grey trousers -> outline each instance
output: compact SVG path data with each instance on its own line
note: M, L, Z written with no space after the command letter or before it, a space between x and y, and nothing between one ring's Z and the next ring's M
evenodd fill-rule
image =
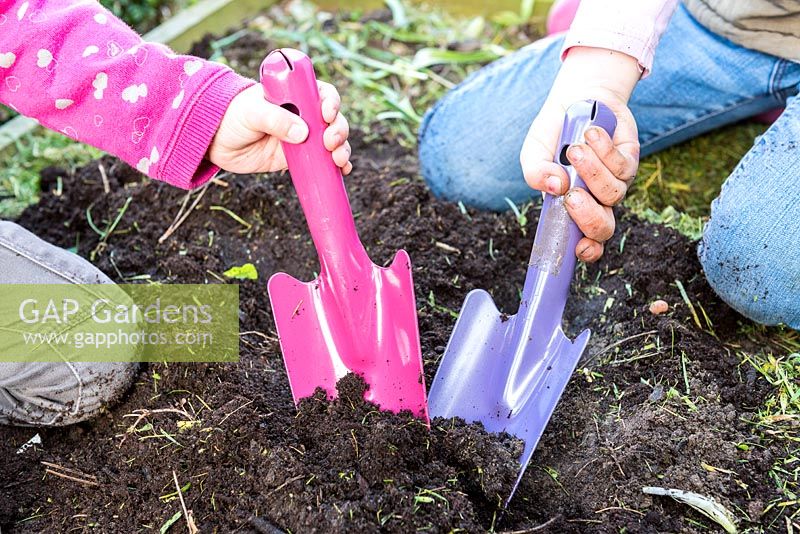
M0 362L0 425L61 426L76 423L92 417L104 406L119 397L132 382L137 366L132 363L94 362L56 362L14 363ZM14 223L0 220L0 284L86 284L113 283L108 277L91 264L77 255L47 243Z

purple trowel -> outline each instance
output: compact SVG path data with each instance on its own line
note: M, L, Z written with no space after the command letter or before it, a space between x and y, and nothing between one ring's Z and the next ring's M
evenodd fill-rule
M562 332L562 316L576 264L575 248L582 234L567 212L563 198L546 195L542 207L518 313L510 317L499 312L488 292L476 289L468 294L430 389L429 406L431 417L460 417L469 422L481 422L489 432L507 432L525 441L518 477L506 502L506 506L516 490L540 438L588 342L590 330L583 331L573 343ZM585 129L599 125L613 137L616 121L613 111L600 102L589 100L575 103L567 109L556 158L569 174L571 187L587 187L566 159L566 148L575 143L583 142Z

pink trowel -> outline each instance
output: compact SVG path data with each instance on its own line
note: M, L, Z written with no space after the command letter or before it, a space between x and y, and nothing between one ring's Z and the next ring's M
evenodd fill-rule
M261 65L261 79L267 100L297 113L309 125L309 137L301 144L282 144L288 167L320 259L320 275L312 282L302 282L284 273L277 273L269 280L268 289L287 372L295 402L312 395L319 386L332 398L336 395L336 381L351 372L361 375L369 386L365 398L392 412L407 410L428 422L428 415L410 258L404 250L399 251L388 268L379 267L372 263L359 239L341 173L322 143L326 125L321 114L319 93L311 60L303 53L290 48L271 52Z

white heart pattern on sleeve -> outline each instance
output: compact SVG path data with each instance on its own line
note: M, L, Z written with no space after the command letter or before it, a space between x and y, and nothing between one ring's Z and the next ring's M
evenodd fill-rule
M51 52L45 49L39 49L37 53L37 66L40 68L46 68L51 64L53 60L53 56Z
M141 158L136 166L137 170L138 170L144 174L148 174L149 172L150 166L156 164L160 158L159 152L156 147L153 147L150 154L149 158Z
M139 99L147 96L148 92L147 85L143 83L139 84L130 86L123 90L122 95L122 99L127 102L134 104L138 102Z
M8 52L4 53L0 53L0 68L9 68L15 63L16 59L16 55L12 52Z
M91 85L95 88L94 95L95 99L102 100L104 92L108 85L108 77L106 73L100 71L96 76Z
M112 40L107 43L106 49L108 57L115 57L120 54L123 50L119 44Z
M197 59L193 60L189 60L184 63L183 69L186 75L190 77L196 73L202 68L203 64L201 60Z
M37 66L46 70L51 73L54 71L57 66L58 62L54 58L52 54L49 50L44 49L40 49L37 53Z
M181 90L177 96L173 99L172 106L173 109L178 109L183 100L185 95L185 91Z
M140 143L146 132L148 128L150 123L150 119L146 116L142 116L134 120L133 125L133 131L131 135L131 140L134 145Z
M43 11L39 9L37 9L28 16L28 20L33 23L37 23L44 22L47 18Z
M15 76L10 76L5 78L5 83L10 92L17 92L21 85L20 80Z
M17 17L20 22L24 17L27 10L29 6L29 2L26 1L20 6L17 12Z
M137 66L143 66L149 54L148 49L142 46L138 45L126 51L128 54L132 55Z

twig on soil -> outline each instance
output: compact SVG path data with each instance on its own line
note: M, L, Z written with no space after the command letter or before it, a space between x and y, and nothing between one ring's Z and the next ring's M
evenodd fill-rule
M299 475L287 480L283 483L277 487L266 494L266 496L269 496L279 491L287 486L292 483L303 478L304 478L305 475Z
M192 192L187 193L184 199L184 201L174 221L167 229L162 236L159 237L158 242L160 244L167 240L182 224L188 217L196 207L208 189L209 184L206 184L199 192L189 209L184 214L183 211Z
M582 466L576 473L574 477L575 478L577 479L578 475L587 467L596 461L597 461L598 458L593 458Z
M632 335L608 345L602 349L598 352L591 356L590 360L593 360L597 358L612 349L629 341L640 337L658 333L658 330L650 330L652 331L643 332L633 335Z
M616 448L606 439L606 446L610 456L611 456L612 460L618 469L623 478L627 478L627 476L619 463L614 452L622 448L622 446Z
M78 470L68 468L52 463L44 461L39 462L46 467L45 472L61 478L67 479L81 484L93 486L99 486L99 484L96 477L82 472ZM70 476L65 473L71 473L77 476ZM85 478L78 478L78 476Z
M351 436L353 440L355 451L356 458L359 458L359 453L358 442L355 434L355 430L351 428Z
M185 417L190 421L194 421L197 419L185 410L174 408L164 408L162 409L156 409L152 410L144 409L140 409L134 410L134 412L130 414L125 414L121 417L126 418L136 417L136 419L126 430L124 434L121 434L122 438L120 446L123 444L128 435L135 432L141 420L148 416L163 413L176 413Z
M175 470L172 471L174 481L183 512L184 516L186 520L188 530L190 534L195 534L199 532L199 530L195 524L191 511L187 511L186 505L182 495L182 491L179 483L177 477Z
M693 304L689 298L687 293L683 285L680 280L675 280L676 285L678 288L682 298L687 305L689 309L696 324L701 331L703 328Z
M246 331L239 334L240 337L247 335L256 335L268 341L275 342L279 341L278 337L271 336L259 331Z
M106 194L110 193L110 186L107 174L102 162L98 162L98 168L101 175L104 191Z
M209 208L212 211L220 211L226 214L234 220L249 230L252 226L252 224L243 219L243 218L226 207L217 205L214 205Z
M93 486L99 486L99 483L92 481L82 479L61 473L50 469L46 469L45 472L61 478L67 479L81 484Z
M543 530L562 518L563 517L560 513L545 522L532 528L527 529L512 531L503 531L498 534L526 534Z
M234 410L225 416L218 424L218 426L222 426L222 425L227 419L240 410L256 401L254 399L247 402Z
M614 366L616 365L620 365L649 358L662 354L664 352L659 350L654 352L639 355L629 358L621 360L613 360L608 364Z
M608 507L598 510L593 513L598 514L611 511L624 511L633 513L637 514L641 516L645 516L646 514L644 512L622 506L611 506L613 507Z

